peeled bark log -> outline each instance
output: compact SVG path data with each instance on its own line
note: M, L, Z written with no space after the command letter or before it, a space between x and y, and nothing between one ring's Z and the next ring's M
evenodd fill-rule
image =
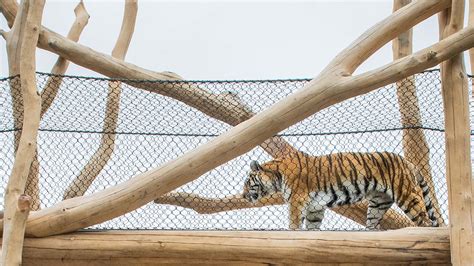
M474 212L474 183L472 176L469 112L468 84L462 54L458 54L441 64L442 90L445 120L446 158L446 169L448 188L449 222L451 245L451 261L453 265L474 265L474 236L473 232ZM453 0L451 8L440 13L439 19L441 39L446 39L462 30L464 21L464 0Z
M374 70L355 76L342 75L342 69L349 69L345 61L329 66L320 76L309 83L306 87L277 103L268 109L243 122L211 141L158 168L150 170L116 186L108 188L90 196L84 196L63 201L50 208L41 210L31 215L28 224L27 233L36 236L44 236L72 231L105 221L131 211L180 186L195 179L206 172L246 152L278 132L320 110L349 98L366 93L436 65L458 53L474 46L474 28L469 27L419 52ZM410 14L415 10L426 15L426 6L419 10L420 6L411 4L384 21L378 28L384 31L384 35L373 28L362 36L359 43L352 44L360 49L346 49L342 54L349 52L359 54L376 46L382 46L381 41L393 39L397 35L411 26L412 16L405 16L401 14ZM447 4L444 0L428 10L435 13ZM433 1L416 1L425 5L433 3Z
M311 265L317 264L342 265L446 265L450 263L449 246L449 234L446 228L416 228L379 232L331 232L325 231L303 232L220 231L119 231L85 232L42 238L26 238L23 258L26 265L160 265L167 264L186 265L190 264L217 265Z
M430 153L429 148L422 128L422 122L416 89L415 77L411 76L396 83L397 89L397 96L401 118L401 122L403 129L403 135L402 139L404 155L407 160L411 162L419 168L430 190L429 194L432 201L432 205L435 211L435 215L440 226L444 226L445 224L441 214L441 209L435 191L435 186L432 178L430 162L429 163ZM393 59L396 60L404 57L412 53L412 39L413 31L410 29L396 37L392 42L393 46ZM394 0L394 12L411 2L411 0Z
M23 243L26 221L28 216L30 199L22 195L24 192L27 179L30 168L36 149L36 144L40 118L41 102L36 86L35 59L36 46L38 39L44 4L44 0L23 0L17 17L7 39L7 44L9 56L13 60L8 63L14 63L21 76L15 78L20 80L23 103L25 107L24 110L22 131L11 174L6 189L2 247L2 265L21 265ZM14 44L18 45L15 47L11 46Z
M54 75L49 77L44 88L41 93L41 113L40 117L42 118L53 102L56 96L62 81L62 75L64 75L69 65L69 61L61 57L59 57L50 72ZM34 211L40 209L39 173L40 164L39 164L37 151L36 150L26 185L25 193L32 197L31 204L31 210ZM68 34L67 38L75 42L77 42L84 28L88 24L89 15L86 10L82 1L81 1L74 10L76 18Z
M103 132L99 146L91 158L65 191L63 199L73 198L78 196L82 196L87 190L95 179L98 176L112 156L115 146L115 133L117 126L118 118L120 107L121 82L117 81L110 81L108 91L105 116L104 119ZM135 25L138 6L137 5L137 0L126 0L125 4L124 13L121 30L112 53L112 57L124 60L133 35Z
M202 197L194 193L178 192L170 192L154 200L155 204L165 204L177 206L185 208L189 208L201 214L211 214L220 212L244 209L265 207L263 206L281 205L286 204L281 193L278 193L268 197L263 198L256 202L252 203L245 199L239 194L227 196L223 198L212 198ZM367 217L367 202L360 202L356 204L344 206L338 206L331 208L331 210L352 220L360 225L365 226ZM397 229L405 227L414 226L412 222L406 219L405 215L398 213L392 209L388 209L390 210L385 214L387 218L383 220L380 226L382 230Z

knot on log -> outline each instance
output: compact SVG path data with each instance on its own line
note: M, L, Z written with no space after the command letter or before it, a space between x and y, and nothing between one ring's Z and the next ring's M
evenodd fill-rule
M429 51L427 55L427 60L431 60L435 58L437 54L437 52L431 51Z
M25 194L23 194L18 197L18 207L19 211L24 212L29 210L30 209L31 199L33 199L29 196Z

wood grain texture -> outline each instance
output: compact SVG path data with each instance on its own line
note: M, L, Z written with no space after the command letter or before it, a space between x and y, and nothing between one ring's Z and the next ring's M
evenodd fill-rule
M55 99L62 82L63 77L61 75L65 74L69 65L69 61L59 56L51 70L52 76L49 77L40 95L41 97L41 113L40 118L42 119L44 115L50 107ZM32 201L31 210L35 211L40 209L39 173L40 165L37 152L35 150L35 155L31 166L26 185L25 193L32 197ZM88 23L89 15L82 1L80 1L74 10L76 18L68 33L67 38L73 41L77 42L83 30Z
M26 238L23 258L26 265L161 265L165 263L180 264L273 265L291 264L293 265L327 263L334 264L369 264L373 265L392 264L404 265L411 264L450 264L448 229L417 228L378 232L312 232L302 231L296 232L282 231L278 232L246 231L122 231L84 232L41 238Z
M472 170L471 159L469 109L468 83L462 54L459 54L441 64L442 90L445 120L446 158L446 168L448 188L449 216L449 223L451 242L451 256L453 265L474 265L474 242L473 227L474 211ZM464 22L464 0L453 0L451 8L439 14L440 36L445 39L462 30Z
M20 94L23 101L24 110L23 108L22 130L11 173L5 191L5 206L3 227L2 252L1 265L21 265L22 251L26 222L30 207L30 197L23 195L30 168L33 161L37 143L37 137L40 119L41 101L36 85L36 59L35 54L41 23L44 4L44 0L22 0L20 10L7 39L7 51L9 54L9 59L13 59L14 61L9 60L9 64L13 64L20 75L14 79L19 79L20 86L14 93Z

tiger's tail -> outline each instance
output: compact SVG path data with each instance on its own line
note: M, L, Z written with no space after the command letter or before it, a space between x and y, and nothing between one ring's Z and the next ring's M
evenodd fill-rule
M425 179L419 170L417 170L419 169L415 170L416 174L416 180L422 191L423 197L423 199L425 203L425 207L429 218L433 227L439 227L440 225L437 218L435 214L435 212L430 195L431 195L430 190L430 188L427 183Z

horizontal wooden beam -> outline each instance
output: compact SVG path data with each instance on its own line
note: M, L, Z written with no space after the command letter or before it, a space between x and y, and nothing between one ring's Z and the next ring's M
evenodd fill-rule
M383 264L390 263L405 264L418 263L431 265L436 264L450 264L449 233L447 228L407 228L398 230L377 232L275 231L122 231L82 232L39 238L25 238L23 260L26 265L107 265L111 264L126 265L138 265L171 263L216 264L244 264L248 265L279 264L328 263L334 264L347 263L360 263Z

